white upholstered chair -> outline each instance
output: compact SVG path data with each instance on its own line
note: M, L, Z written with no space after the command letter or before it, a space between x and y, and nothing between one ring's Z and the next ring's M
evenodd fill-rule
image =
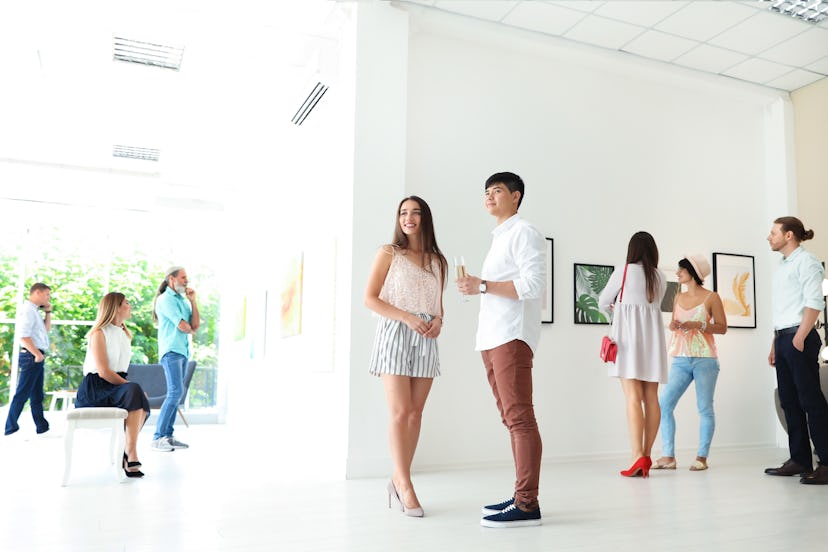
M66 486L70 477L73 449L74 430L79 429L111 429L111 434L109 452L109 460L114 466L116 480L120 481L124 476L122 465L122 461L125 445L124 422L128 414L126 409L107 407L72 408L67 414L67 426L64 438L65 452L65 467L62 485Z

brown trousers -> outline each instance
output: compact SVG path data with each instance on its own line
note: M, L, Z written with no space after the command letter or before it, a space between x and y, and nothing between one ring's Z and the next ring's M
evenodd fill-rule
M523 341L514 340L490 350L482 351L481 355L502 421L509 431L516 472L515 495L516 504L524 509L535 509L538 504L538 492L542 451L542 445L532 403L532 376L533 354L529 346Z

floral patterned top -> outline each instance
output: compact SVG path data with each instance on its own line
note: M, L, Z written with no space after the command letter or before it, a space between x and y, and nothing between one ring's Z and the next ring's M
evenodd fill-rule
M411 313L422 313L434 316L442 316L441 301L441 290L442 278L439 260L432 254L430 269L422 268L413 262L408 255L403 255L398 248L392 247L392 260L384 283L379 296L382 300L398 308Z
M699 328L690 330L674 330L668 352L671 357L694 357L717 358L717 351L713 335L709 333L701 332ZM691 309L684 309L677 302L674 307L674 319L680 322L696 321L700 322L705 321L710 323L712 317L708 315L706 307L707 297L702 303Z

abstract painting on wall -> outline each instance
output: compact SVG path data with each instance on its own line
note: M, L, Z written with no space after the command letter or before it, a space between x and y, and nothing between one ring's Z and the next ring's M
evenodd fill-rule
M610 314L598 308L598 298L614 270L614 266L608 265L582 264L574 263L574 324L609 324L611 319Z
M303 254L300 253L290 258L287 263L281 297L281 336L284 338L301 334L302 302L303 264Z
M713 277L714 291L718 292L722 300L725 312L727 316L728 327L745 328L756 328L755 281L755 274L754 257L747 255L720 253L714 252L712 256L713 260Z
M541 320L542 324L551 324L554 320L554 296L553 292L554 278L554 263L553 238L546 238L547 247L546 256L547 286L542 305Z
M666 280L666 291L661 303L660 310L664 313L672 313L674 301L676 296L680 291L680 285L675 281Z

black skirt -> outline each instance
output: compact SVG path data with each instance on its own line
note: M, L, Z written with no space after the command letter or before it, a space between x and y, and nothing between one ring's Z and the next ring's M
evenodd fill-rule
M79 408L88 407L115 407L124 409L128 411L143 410L149 414L150 408L147 398L139 384L130 381L124 384L115 385L103 379L96 373L88 373L84 377L78 390L75 402L75 406Z

